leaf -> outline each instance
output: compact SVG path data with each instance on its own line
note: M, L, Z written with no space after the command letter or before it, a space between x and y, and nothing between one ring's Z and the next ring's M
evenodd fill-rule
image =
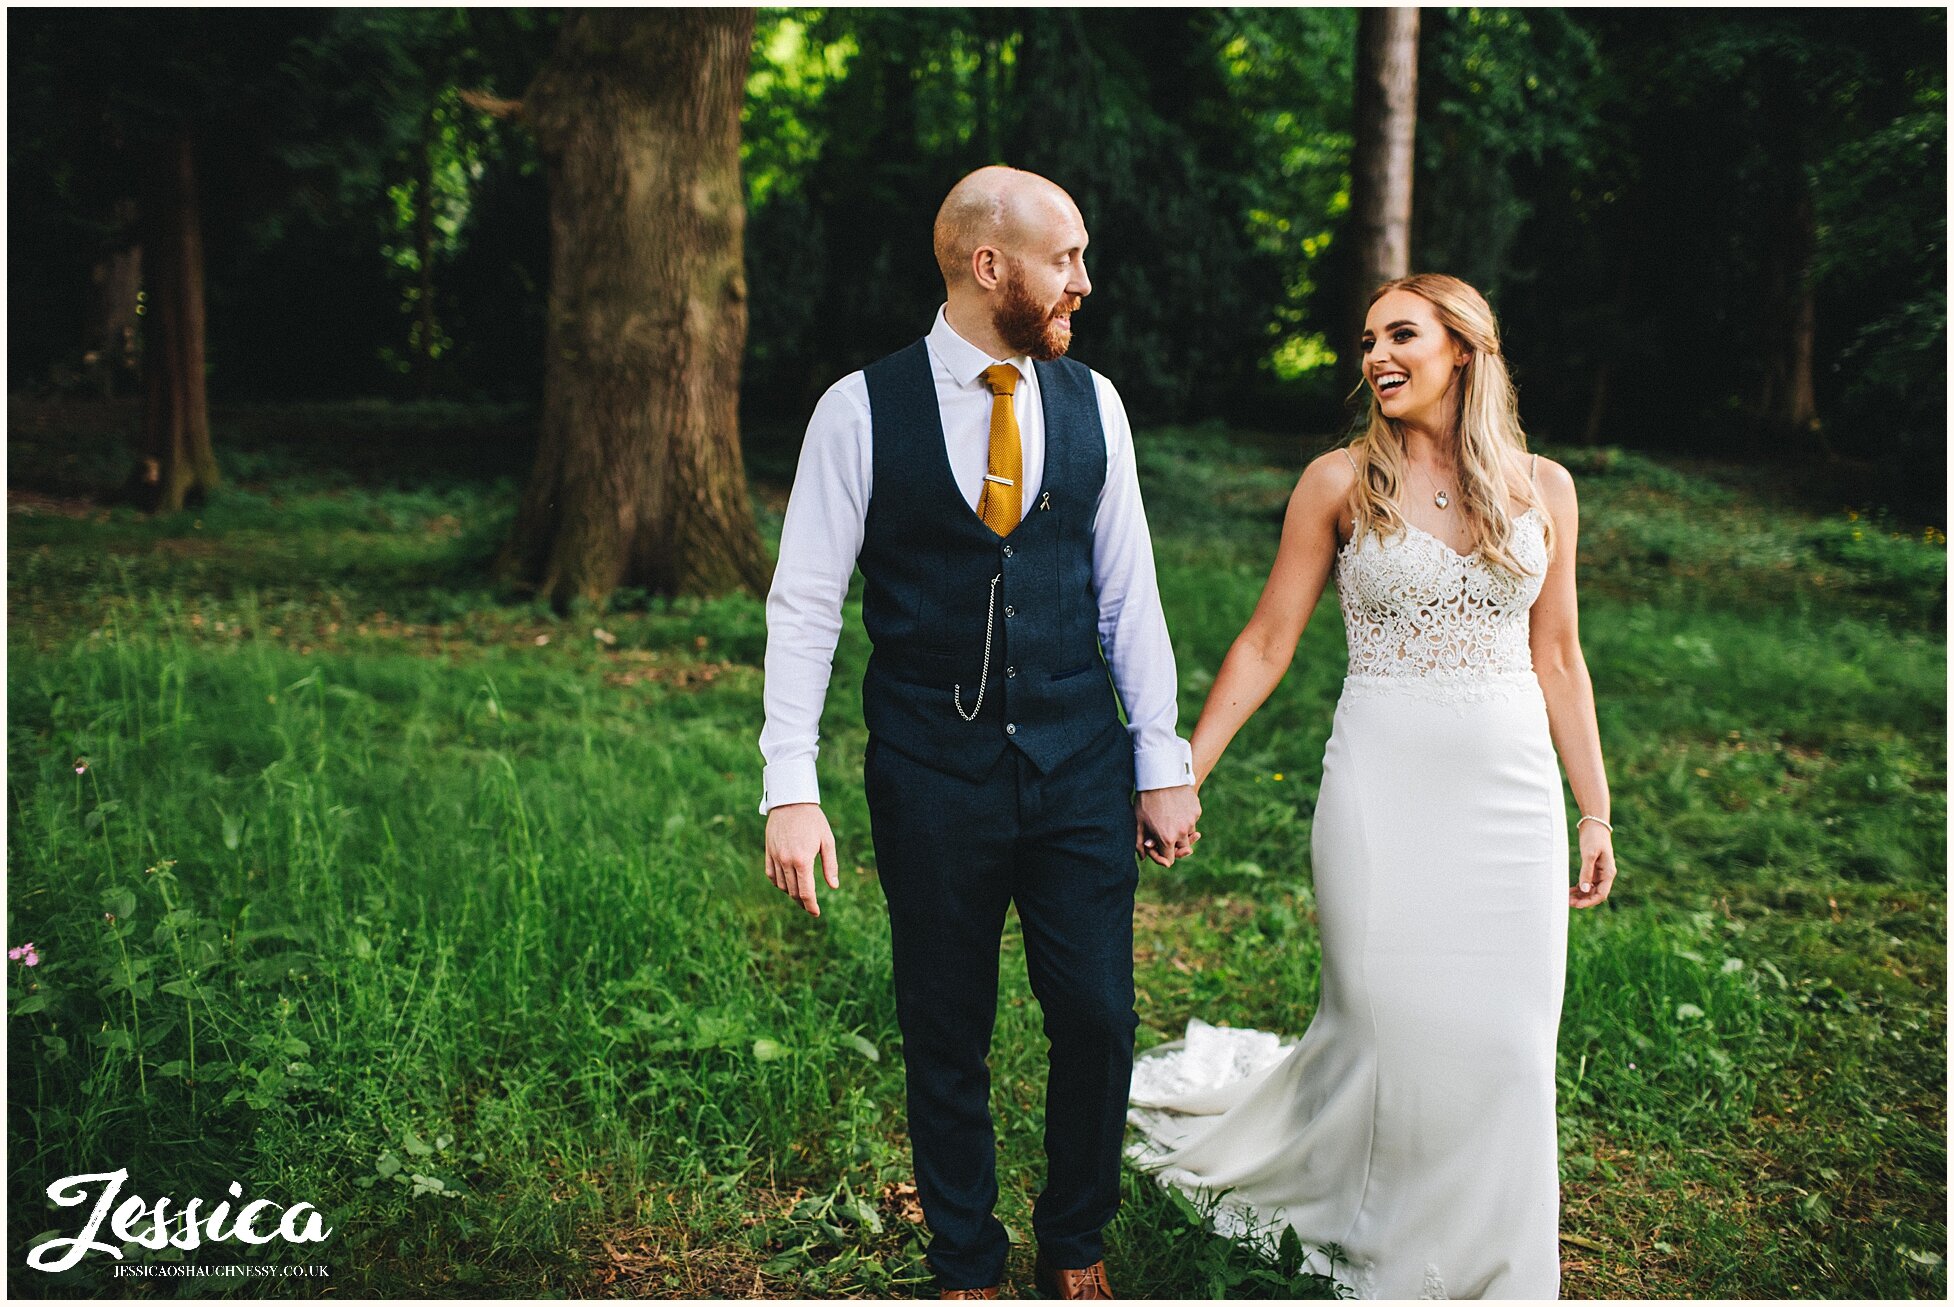
M381 1178L391 1178L402 1170L402 1164L396 1155L389 1151L382 1154L375 1166L376 1174Z
M752 1046L752 1055L759 1062L771 1062L783 1058L786 1054L786 1049L775 1040L763 1038L755 1040Z
M849 1034L841 1037L841 1043L859 1053L872 1063L880 1063L880 1053L876 1046L866 1038L858 1034Z
M48 1061L57 1061L66 1057L69 1052L69 1046L66 1038L58 1035L43 1035L42 1039L43 1051Z
M1939 1254L1929 1251L1922 1251L1903 1247L1898 1250L1901 1256L1908 1260L1924 1267L1932 1268L1941 1264L1943 1259Z
M416 1157L426 1157L433 1155L434 1149L424 1141L413 1131L409 1129L403 1140L403 1146L409 1155Z
M130 1032L119 1027L95 1032L88 1037L91 1044L97 1047L125 1052L133 1051L134 1042Z
M125 887L116 887L104 892L101 901L105 911L111 913L120 921L132 917L136 911L137 899L133 891Z
M1677 1005L1676 1015L1679 1020L1698 1019L1703 1018L1705 1014L1702 1008L1692 1003L1682 1003Z
M185 1060L172 1060L161 1065L157 1069L158 1075L174 1078L180 1078L187 1075L188 1065Z
M20 1016L43 1011L48 1007L51 998L45 994L34 994L23 999L11 1009L12 1015Z

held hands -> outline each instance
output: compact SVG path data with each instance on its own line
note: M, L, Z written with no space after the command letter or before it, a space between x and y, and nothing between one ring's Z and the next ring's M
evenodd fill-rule
M1150 858L1160 866L1169 867L1177 858L1191 856L1201 835L1195 828L1202 808L1193 785L1166 788L1141 791L1135 806L1136 826L1135 852Z
M839 889L837 855L831 827L819 803L799 803L773 807L767 814L765 838L765 865L769 880L812 915L819 917L814 870L817 855L823 867L828 888Z
M1576 886L1570 888L1568 901L1571 908L1592 908L1607 899L1616 875L1616 867L1610 831L1596 823L1584 822L1579 827L1579 844L1581 856L1581 868Z

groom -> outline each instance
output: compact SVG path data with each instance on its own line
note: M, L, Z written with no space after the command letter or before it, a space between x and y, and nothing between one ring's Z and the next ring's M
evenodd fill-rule
M815 862L838 889L835 843L816 786L817 730L851 573L858 563L865 579L862 619L873 648L864 682L865 784L878 870L889 912L916 1181L932 1240L928 1256L944 1298L996 1298L1005 1267L1008 1238L993 1213L997 1192L988 1067L1004 913L1017 904L1030 979L1051 1045L1046 1117L1047 1182L1034 1207L1039 1289L1062 1298L1109 1298L1101 1232L1115 1212L1133 1043L1132 918L1138 849L1164 867L1192 852L1198 814L1188 745L1176 735L1176 666L1163 619L1127 418L1112 384L1065 355L1075 311L1089 293L1084 222L1068 194L1044 177L992 166L961 179L939 209L933 240L948 299L925 337L833 385L815 407L803 445L767 606L763 803L768 878L817 917Z

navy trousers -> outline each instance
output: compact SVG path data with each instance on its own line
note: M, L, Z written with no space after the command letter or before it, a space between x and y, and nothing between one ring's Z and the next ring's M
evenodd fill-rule
M1132 926L1135 884L1132 748L1127 730L1115 719L1108 730L1046 775L1009 747L985 779L972 783L934 769L870 737L864 778L879 873L891 917L896 999L906 1062L908 1117L919 1196L932 1237L928 1259L942 1289L984 1287L1002 1282L1009 1240L993 1212L998 1192L987 1061L996 1010L1000 944L1006 908L1015 901L1022 925L1029 977L1050 1043L1045 1139L1048 1177L1034 1207L1033 1227L1041 1249L1058 1267L1081 1268L1101 1259L1101 1232L1116 1212L1135 1029Z

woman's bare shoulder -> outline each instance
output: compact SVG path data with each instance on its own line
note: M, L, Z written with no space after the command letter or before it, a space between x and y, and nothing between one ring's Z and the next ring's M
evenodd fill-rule
M1300 516L1314 525L1329 528L1340 542L1345 538L1347 508L1357 481L1354 459L1348 448L1338 447L1321 454L1306 465L1291 497L1290 516Z
M1339 500L1348 495L1355 486L1357 478L1354 455L1348 447L1339 446L1319 455L1308 463L1299 479L1298 490Z

